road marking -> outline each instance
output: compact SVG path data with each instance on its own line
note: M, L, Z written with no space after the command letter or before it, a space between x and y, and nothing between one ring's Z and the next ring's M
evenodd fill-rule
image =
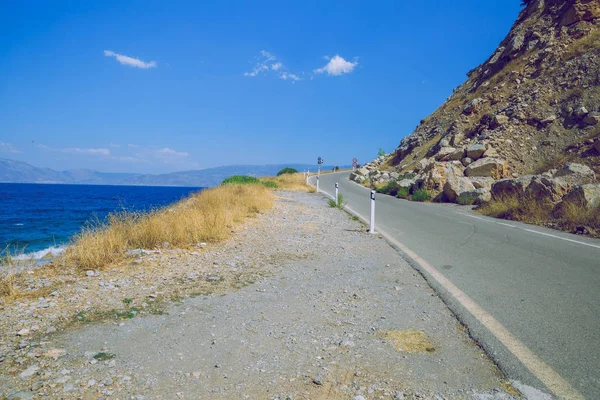
M529 349L507 330L504 326L466 294L424 259L419 256L403 244L392 237L384 231L379 230L378 233L396 246L413 260L435 280L485 327L499 341L539 380L556 396L561 399L574 400L584 399L583 395L574 388L550 366ZM367 223L367 219L346 205L346 209Z
M455 211L456 213L464 216L481 220L488 222L506 226L523 230L529 232L570 242L594 248L600 249L600 245L593 244L560 236L547 233L535 230L521 227L501 222L464 213Z

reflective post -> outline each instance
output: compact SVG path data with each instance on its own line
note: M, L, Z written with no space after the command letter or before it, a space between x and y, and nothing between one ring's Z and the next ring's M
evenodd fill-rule
M319 192L319 175L317 175L316 178L316 191Z
M336 206L339 206L338 201L339 186L337 182L335 184L335 202Z
M371 190L371 197L370 220L370 228L369 233L375 233L375 190Z

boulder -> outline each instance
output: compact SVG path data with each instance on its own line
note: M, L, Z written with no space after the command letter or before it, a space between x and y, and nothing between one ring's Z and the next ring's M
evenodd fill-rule
M448 159L448 157L456 151L456 149L452 147L442 147L438 152L436 155L436 159L439 161L443 161Z
M563 199L563 203L569 203L578 205L590 209L597 207L600 207L600 184L586 184L584 185L577 186L566 195Z
M555 172L553 176L558 181L567 188L585 184L594 183L596 180L595 172L585 165L576 163L570 163L564 165Z
M509 117L505 115L501 114L496 114L498 115L495 115L492 121L492 127L495 128L499 126L501 126L505 124L509 121Z
M464 176L463 172L463 168L460 163L450 162L433 162L422 172L417 182L419 186L428 190L433 197L442 192L444 186L447 180L449 175Z
M430 162L427 158L423 158L416 164L414 168L416 172L419 172L423 170L428 166Z
M594 144L594 147L599 154L600 152L600 139L597 139Z
M447 159L454 161L460 161L464 156L464 149L457 149L447 157L449 158Z
M460 204L465 205L470 205L474 204L477 205L491 201L491 194L489 189L485 188L480 188L474 190L462 192L458 197L456 201Z
M578 107L574 112L574 115L578 118L583 118L589 114L588 110L583 106L580 106L582 107Z
M467 157L471 158L473 160L477 160L483 156L483 155L486 151L486 146L483 144L472 144L467 147L466 152Z
M462 158L461 163L462 163L464 167L466 167L472 163L474 161L471 158L467 157L463 159Z
M483 99L479 98L475 98L475 99L468 103L464 108L463 113L469 115L475 112L476 112L480 105L483 101Z
M499 156L498 151L497 153L496 149L491 146L488 146L487 150L485 152L482 156L482 158L485 158L490 157L495 158Z
M509 195L520 195L524 194L527 188L531 182L534 177L533 175L526 175L516 178L506 179L502 179L495 182L491 185L491 194L494 198L498 198Z
M369 174L369 170L368 169L363 167L364 168L360 168L353 172L356 173L358 175L367 176Z
M476 176L491 177L498 176L502 175L505 165L505 161L500 159L490 157L480 159L467 166L465 170L465 175L469 177Z
M596 112L590 112L583 120L583 122L587 125L595 126L596 125L600 122L600 113Z
M567 187L558 180L542 176L535 176L531 181L526 190L526 192L538 200L547 199L554 203L560 202L563 197L567 192Z
M495 182L493 178L489 177L472 177L474 178L470 178L472 183L476 189L480 189L485 188L491 190L492 184Z
M550 115L540 120L540 124L546 126L551 124L558 118L554 115Z
M416 180L414 179L404 179L397 182L398 186L402 188L412 189L413 185L414 187L416 183Z
M451 202L455 202L462 192L473 191L476 189L468 178L462 176L458 176L454 174L450 174L447 178L446 182L443 187L443 197L445 201Z

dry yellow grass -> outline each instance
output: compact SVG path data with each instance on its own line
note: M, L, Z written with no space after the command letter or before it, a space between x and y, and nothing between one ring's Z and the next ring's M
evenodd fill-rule
M73 242L56 262L63 265L74 266L81 269L102 269L122 259L129 249L150 249L161 247L166 243L171 247L188 247L201 242L215 242L228 238L233 227L253 215L272 207L274 197L271 191L263 185L226 185L215 188L207 189L180 202L171 207L147 213L123 213L110 215L107 223L85 228L75 237Z
M295 174L284 174L279 176L273 177L267 177L261 178L262 180L269 181L276 183L278 187L278 189L290 191L308 192L312 193L316 191L313 187L306 185L306 179L303 173L297 173Z
M15 281L15 277L13 273L8 273L1 277L0 278L0 297L12 297L16 294Z
M494 217L541 225L546 225L552 223L564 230L569 231L574 231L586 228L587 233L594 236L600 236L600 207L590 209L586 209L583 205L570 203L561 204L556 207L548 201L539 201L532 197L511 195L493 200L479 207L477 211L482 214Z

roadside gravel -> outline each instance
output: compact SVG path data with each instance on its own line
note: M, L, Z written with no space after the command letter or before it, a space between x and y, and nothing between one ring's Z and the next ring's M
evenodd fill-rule
M120 271L95 272L61 286L60 293L41 300L5 305L1 323L0 392L12 398L219 399L460 399L511 399L512 390L492 362L471 340L426 282L380 237L367 234L364 227L339 210L329 208L320 194L279 193L275 209L254 219L222 244L185 250L136 253ZM57 303L45 308L36 308L39 301ZM16 316L19 311L30 310L22 319ZM43 316L60 309L54 319ZM22 329L30 330L25 335L15 336Z

